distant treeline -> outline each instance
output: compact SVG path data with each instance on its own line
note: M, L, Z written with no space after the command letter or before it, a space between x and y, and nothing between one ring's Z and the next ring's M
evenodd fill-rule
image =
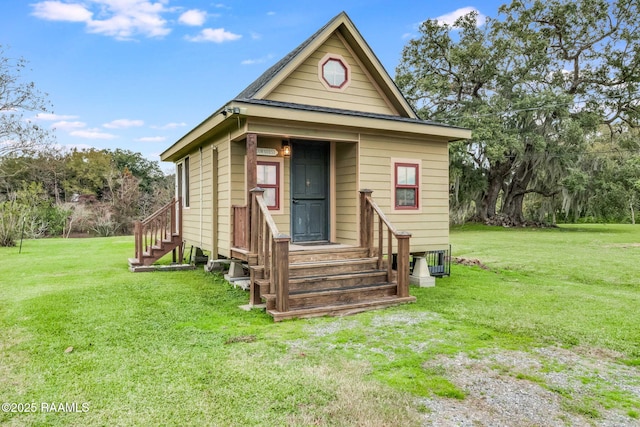
M86 149L61 153L49 151L30 156L16 155L0 157L0 246L12 246L22 233L27 239L48 236L68 236L83 234L104 236L131 233L133 221L145 217L170 200L174 190L174 175L167 176L161 171L158 162L148 160L139 153L121 149L111 150Z

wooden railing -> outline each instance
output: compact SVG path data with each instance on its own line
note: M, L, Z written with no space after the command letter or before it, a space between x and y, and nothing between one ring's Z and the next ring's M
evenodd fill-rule
M360 190L360 197L361 221L360 237L361 247L368 248L371 256L376 254L378 258L378 268L382 268L384 256L386 255L387 261L387 281L392 282L393 237L397 240L397 293L399 297L409 297L409 281L410 233L396 230L375 202L371 198L372 190ZM378 216L377 235L377 246L374 240L374 229L376 228L374 220L374 214ZM386 248L384 246L384 231L385 227L387 231Z
M233 205L232 210L233 223L232 228L233 231L232 236L233 240L232 247L245 249L249 249L249 242L247 237L248 209L246 205L245 206Z
M174 242L174 238L180 238L182 235L182 207L181 198L176 197L166 205L158 210L146 219L142 221L134 221L135 248L135 256L139 262L142 262L145 255L151 254L153 248L161 248L165 242ZM180 260L182 260L182 253L179 253ZM181 252L182 247L179 246Z
M251 196L250 252L257 255L257 265L264 265L264 279L269 281L269 294L275 294L275 307L277 311L284 312L289 311L289 250L290 236L280 233L268 209L263 197L264 189L258 187L250 190Z

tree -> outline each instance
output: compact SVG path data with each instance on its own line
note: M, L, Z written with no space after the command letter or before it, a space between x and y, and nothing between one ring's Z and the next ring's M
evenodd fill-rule
M588 136L597 130L598 124L638 126L640 114L637 106L640 63L640 17L637 1L621 0L612 3L602 0L579 0L525 1L514 0L510 5L501 6L499 17L480 25L475 12L460 18L451 27L429 19L420 26L420 38L410 41L404 49L401 63L397 70L397 83L423 117L473 129L473 140L451 144L451 176L455 191L451 207L465 213L472 206L478 219L486 220L501 214L517 225L524 220L523 206L526 195L536 194L542 197L554 197L563 191L562 183L589 141Z
M13 59L8 56L5 48L0 44L0 158L11 155L19 155L32 154L43 146L50 142L51 133L41 127L30 119L24 117L25 112L50 112L50 105L46 99L46 95L36 89L35 83L22 81L21 76L27 64L24 58Z

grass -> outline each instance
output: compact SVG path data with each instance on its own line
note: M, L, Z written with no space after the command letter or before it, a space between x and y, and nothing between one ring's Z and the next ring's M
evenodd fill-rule
M640 226L584 226L545 230L499 230L473 226L451 230L454 255L480 259L490 270L453 265L452 277L438 280L436 288L411 288L418 303L344 318L325 318L275 323L263 312L237 309L248 301L248 294L225 283L219 276L196 271L131 274L125 267L134 243L130 237L73 240L51 239L26 242L20 255L17 248L0 248L0 402L31 403L88 403L87 412L0 412L0 425L55 425L420 425L425 408L419 397L437 396L463 400L467 394L452 382L437 360L464 352L472 356L491 350L528 350L542 346L586 347L615 352L626 369L637 369L640 352L640 262ZM639 418L640 402L623 390L596 378L588 384L591 393L582 400L568 392L567 408L596 418L602 410L599 401L633 419ZM521 380L545 381L533 373L521 373Z

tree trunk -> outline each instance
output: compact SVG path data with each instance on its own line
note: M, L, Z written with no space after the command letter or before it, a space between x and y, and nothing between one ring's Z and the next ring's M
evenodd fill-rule
M534 161L529 158L525 158L518 166L513 174L507 191L504 197L504 201L502 213L515 224L519 225L524 223L523 207L524 197L527 191L529 185L534 175L534 171L536 166ZM531 146L527 146L525 150L525 154L533 150Z
M507 161L503 163L498 163L494 165L489 169L487 179L487 189L482 194L476 204L476 216L478 220L485 221L496 216L496 208L498 199L506 176L508 175L513 163L512 161Z

